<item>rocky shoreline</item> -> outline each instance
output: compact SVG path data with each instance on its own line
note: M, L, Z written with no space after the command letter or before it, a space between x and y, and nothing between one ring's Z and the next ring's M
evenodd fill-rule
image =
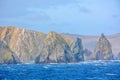
M0 64L9 64L26 63L35 62L36 64L45 63L77 63L82 61L93 60L114 60L114 56L112 52L112 47L109 41L105 36L106 35L102 34L101 35L98 41L95 46L93 54L90 50L89 50L83 46L82 41L83 40L78 37L74 42L74 40L67 36L59 34L55 32L51 32L47 34L30 30L27 30L19 28L8 26L9 27L4 27L0 28Z

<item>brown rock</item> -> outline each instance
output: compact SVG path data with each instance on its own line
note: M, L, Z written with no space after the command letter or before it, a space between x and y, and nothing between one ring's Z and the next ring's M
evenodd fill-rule
M58 34L55 32L50 32L46 37L45 41L44 42L44 46L43 44L42 50L40 54L36 59L36 63L51 63L49 62L56 63L65 63L73 61L72 60L71 51L69 46L62 36Z
M100 36L99 40L96 45L94 50L94 54L92 55L93 59L98 60L112 60L113 59L112 48L110 43L104 35L105 34L101 34L101 38Z
M43 44L44 39L46 36L45 34L33 31L27 30L22 29L13 27L3 27L0 35L0 41L4 42L4 44L8 45L8 46L10 49L12 51L17 55L21 62L25 63L28 62L34 62L34 60L39 53L40 53L41 49L41 48Z

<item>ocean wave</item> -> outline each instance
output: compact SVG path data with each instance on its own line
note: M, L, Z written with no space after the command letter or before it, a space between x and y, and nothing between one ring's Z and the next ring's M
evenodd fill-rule
M106 73L106 75L113 76L118 74L110 73Z

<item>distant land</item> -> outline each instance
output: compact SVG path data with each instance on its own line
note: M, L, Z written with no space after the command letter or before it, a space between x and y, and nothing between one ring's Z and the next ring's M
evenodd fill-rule
M0 64L7 64L26 63L38 63L36 64L43 63L76 63L81 61L92 60L116 60L120 59L120 34L117 34L106 36L102 33L100 36L87 36L75 34L59 34L56 32L52 31L47 34L41 33L43 32L38 32L30 30L22 29L23 28L18 28L11 26L0 27Z
M72 34L66 33L62 33L62 34L67 36L73 39L74 40L78 37L82 39L83 45L83 46L87 48L93 52L94 50L95 45L97 42L100 36L96 36L86 35ZM107 38L110 42L112 46L112 50L114 55L117 55L120 51L120 33L115 33L117 34L107 35L106 36Z

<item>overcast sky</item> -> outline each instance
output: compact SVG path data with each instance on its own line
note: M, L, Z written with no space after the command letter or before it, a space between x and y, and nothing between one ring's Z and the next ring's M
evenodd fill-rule
M1 26L5 26L10 25L38 31L42 32L47 33L50 31L55 31L59 33L70 33L75 34L94 35L99 35L102 33L109 34L120 33L120 0L0 0L0 24Z

